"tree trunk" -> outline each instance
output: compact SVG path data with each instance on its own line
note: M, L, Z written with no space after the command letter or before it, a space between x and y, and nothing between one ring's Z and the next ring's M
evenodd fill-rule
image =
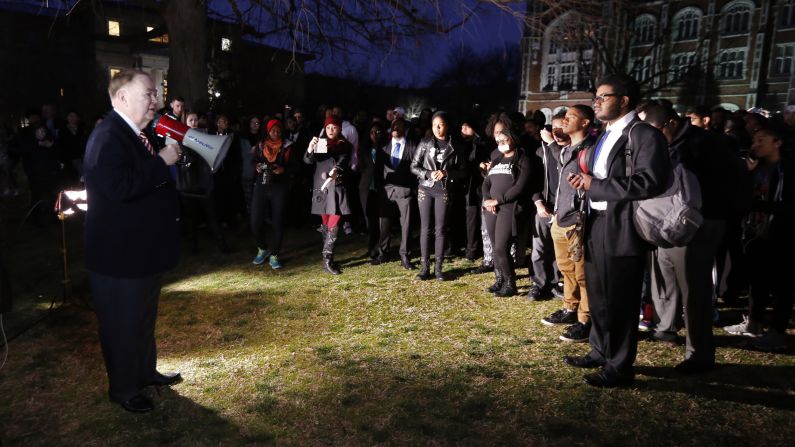
M194 110L208 110L209 101L207 88L208 82L208 47L207 5L206 0L169 0L163 14L169 32L169 53L168 90L170 98L181 96L185 98L187 107Z

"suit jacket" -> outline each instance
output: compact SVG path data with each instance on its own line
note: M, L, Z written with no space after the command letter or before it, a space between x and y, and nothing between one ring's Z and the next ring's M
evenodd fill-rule
M411 170L411 165L414 154L416 150L416 143L406 138L405 145L402 152L400 161L397 168L393 167L391 157L392 146L391 141L376 152L374 180L376 189L384 189L389 197L396 194L396 198L408 197L417 184L417 179Z
M607 177L603 179L593 178L588 195L592 201L607 201L606 217L607 221L606 226L607 236L611 240L605 245L608 256L634 256L641 255L654 247L640 238L635 229L633 218L633 201L649 198L663 193L668 186L672 168L666 140L660 131L647 124L633 126L641 120L635 118L625 128L613 147L607 162ZM634 164L631 177L626 176L626 161L625 152L630 130L632 130L632 158ZM591 149L588 155L588 170L593 171L595 150Z
M180 244L178 210L178 195L168 167L159 156L150 154L138 137L119 114L113 110L90 135L84 161L85 178L88 197L88 208L85 221L85 263L89 271L113 277L138 278L162 273L174 267L178 261Z

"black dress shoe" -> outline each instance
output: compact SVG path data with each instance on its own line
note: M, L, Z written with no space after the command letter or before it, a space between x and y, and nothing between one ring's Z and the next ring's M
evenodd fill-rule
M675 371L679 373L688 375L706 372L715 368L714 362L700 362L692 358L685 360L674 367Z
M493 264L482 264L481 266L474 269L472 271L473 274L479 274L491 272L495 269L494 268Z
M167 373L163 374L156 371L156 376L152 379L148 385L163 386L169 386L180 383L182 380L181 374L177 372L175 373Z
M626 386L630 386L634 383L634 379L630 377L623 377L612 374L608 374L604 370L586 375L583 378L584 383L595 387L606 388L613 388Z
M598 368L604 365L602 362L595 360L588 356L564 356L563 360L567 365L578 368Z
M120 403L123 409L130 412L137 413L143 413L151 411L154 409L154 405L150 399L140 394L138 394L125 401Z
M676 333L672 332L660 331L656 331L651 334L650 341L657 341L667 343L673 345L678 345L679 339Z
M383 263L384 262L384 258L380 256L375 257L371 258L370 263L372 265L379 265Z

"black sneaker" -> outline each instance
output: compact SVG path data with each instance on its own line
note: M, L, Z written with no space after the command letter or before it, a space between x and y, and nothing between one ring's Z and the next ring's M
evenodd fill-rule
M574 311L565 309L561 309L554 312L550 315L544 318L540 321L545 325L550 326L561 324L566 324L570 325L577 322L577 311Z
M555 284L551 289L551 292L554 297L559 299L563 299L564 297L563 287L559 285Z
M591 327L590 323L584 324L580 322L577 322L569 326L565 329L563 334L558 338L565 342L579 343L583 343L588 341Z
M527 296L528 301L538 301L551 299L550 293L541 289L541 288L534 284L531 286Z

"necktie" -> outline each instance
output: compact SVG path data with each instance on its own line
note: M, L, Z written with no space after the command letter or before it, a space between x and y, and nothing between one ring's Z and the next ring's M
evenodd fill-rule
M142 143L143 143L150 154L153 155L155 154L154 149L149 140L143 131L141 131L138 136Z
M401 145L398 141L393 145L393 149L391 155L391 160L392 164L395 169L397 168L400 162L400 149Z
M609 130L606 130L603 134L598 142L594 152L593 164L596 165L598 157L601 151L603 144L606 140L610 132Z

